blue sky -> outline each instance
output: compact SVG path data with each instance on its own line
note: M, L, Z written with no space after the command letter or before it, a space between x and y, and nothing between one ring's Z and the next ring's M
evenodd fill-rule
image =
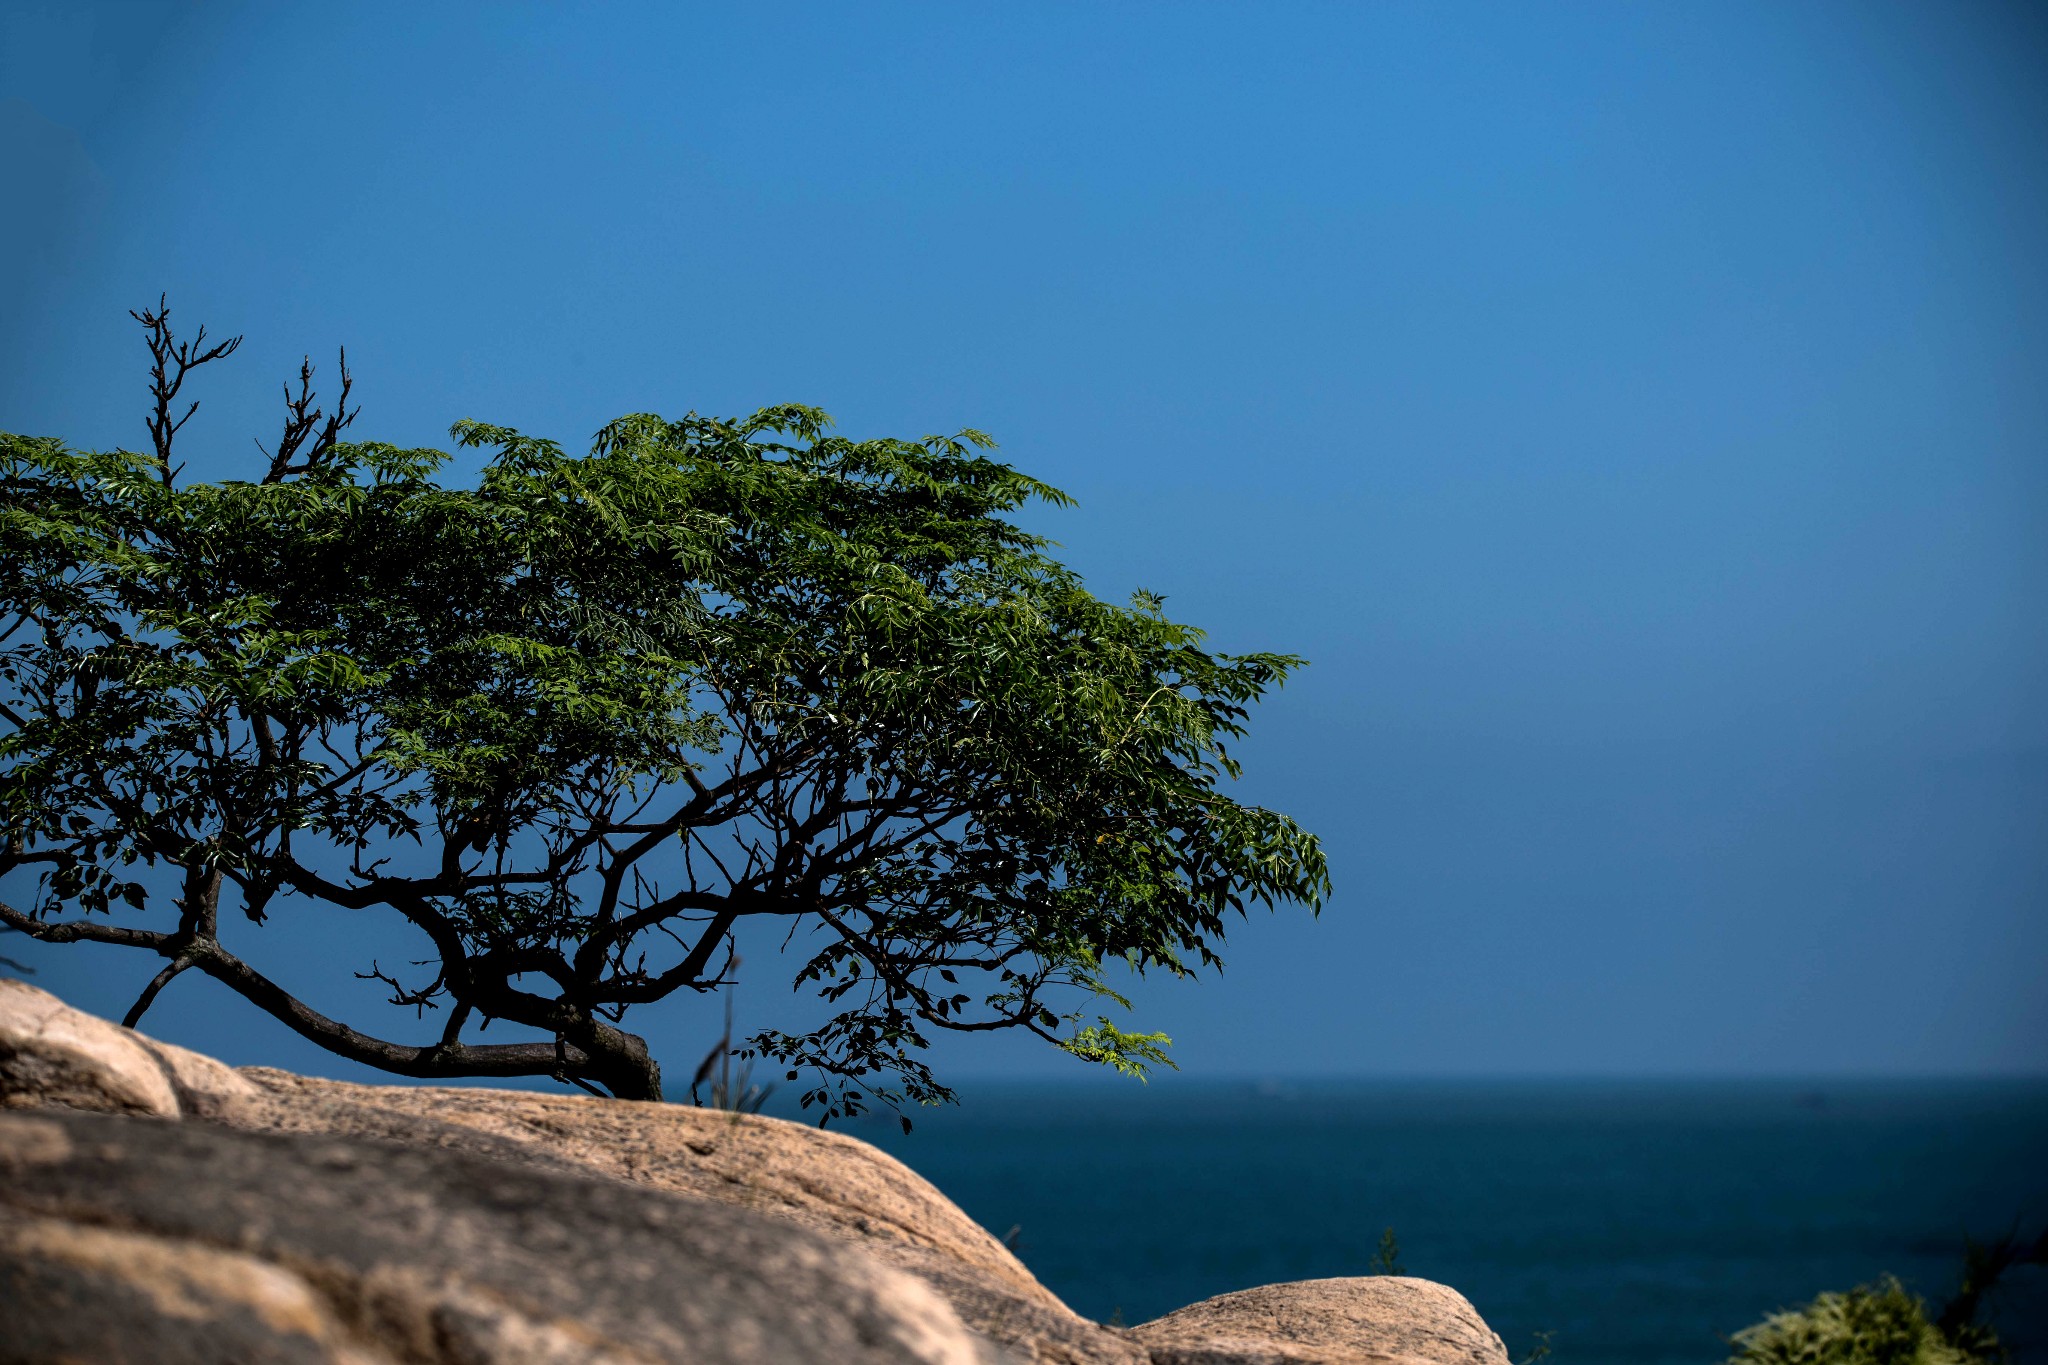
M1289 649L1314 664L1258 715L1243 796L1287 810L1326 838L1338 892L1319 921L1291 911L1241 927L1222 978L1142 990L1140 1021L1173 1033L1186 1074L2040 1073L2048 1063L2048 22L2030 5L281 6L15 3L0 14L0 426L94 446L143 445L140 344L125 310L168 290L177 317L249 339L208 381L184 444L206 476L245 473L288 368L348 346L368 436L433 445L463 416L577 441L618 413L818 403L854 435L988 428L1011 461L1081 499L1035 519L1105 597L1151 587L1223 649ZM150 1016L155 1032L243 1060L346 1070L190 976ZM311 914L243 947L326 1005L397 1030L336 967L364 946ZM152 969L145 961L22 948L58 992L117 1014ZM1072 1064L1033 1047L981 1041L946 1053L952 1074L1065 1074ZM681 1006L640 1017L670 1067L708 1042L709 1015ZM763 960L739 996L743 1025L795 1009Z

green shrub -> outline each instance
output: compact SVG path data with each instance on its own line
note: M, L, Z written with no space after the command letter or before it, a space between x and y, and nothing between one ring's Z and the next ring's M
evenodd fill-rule
M1859 1286L1844 1293L1824 1293L1802 1308L1781 1312L1733 1336L1735 1351L1729 1361L1749 1365L1976 1365L1983 1359L1951 1343L1928 1316L1923 1301L1907 1292L1894 1277L1887 1276L1873 1284Z

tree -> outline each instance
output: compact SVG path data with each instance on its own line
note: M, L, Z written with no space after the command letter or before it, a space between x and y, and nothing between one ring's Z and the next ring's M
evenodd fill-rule
M803 946L796 975L838 1011L810 1033L761 1032L740 1053L816 1079L804 1098L830 1117L860 1110L862 1093L929 1103L949 1096L917 1056L933 1033L1024 1028L1082 1059L1140 1073L1165 1043L1098 1015L1115 965L1182 975L1212 964L1228 915L1288 900L1319 907L1329 882L1318 842L1289 819L1224 795L1247 707L1300 662L1282 654L1213 655L1147 593L1120 607L1100 601L1005 514L1064 495L991 458L985 435L851 442L812 407L772 407L745 419L625 417L602 428L585 457L504 427L457 422L455 443L489 455L473 487L446 482L447 453L352 440L346 355L333 413L318 406L309 362L287 391L284 431L249 481L187 482L173 454L183 381L236 345L177 341L164 306L136 314L150 342L153 453L78 453L52 438L0 437L0 827L0 872L33 871L34 901L0 905L0 924L39 940L128 946L165 960L128 1015L131 1026L179 972L198 970L332 1052L409 1077L548 1075L620 1097L660 1098L660 1067L621 1019L635 1004L728 986L737 927L765 919ZM319 1013L223 946L223 917L261 926L278 898L402 915L432 946L416 977L369 965L397 1004L445 1010L438 1039L410 1045L372 1037ZM498 1019L537 1029L545 1041L476 1043L465 1030Z

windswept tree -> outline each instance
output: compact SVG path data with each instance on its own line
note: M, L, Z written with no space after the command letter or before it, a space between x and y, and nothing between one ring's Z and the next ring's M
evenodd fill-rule
M1133 1072L1162 1059L1162 1037L1120 1029L1105 1013L1117 971L1188 973L1216 961L1226 921L1254 903L1320 903L1329 886L1318 842L1289 819L1224 794L1247 708L1300 661L1277 654L1216 655L1147 594L1122 607L1100 601L1007 514L1062 494L991 458L985 435L852 442L807 406L770 407L745 419L626 417L605 426L582 457L517 431L465 420L453 439L489 455L473 487L447 480L444 452L352 440L346 360L332 412L317 403L309 364L287 390L284 430L245 481L187 482L174 452L190 373L235 346L178 341L162 306L138 313L151 352L151 453L79 453L54 439L0 435L0 871L26 890L0 906L0 924L43 942L129 946L162 961L127 1017L132 1025L179 973L198 970L333 1053L410 1077L551 1076L619 1097L659 1099L662 1073L644 1041L620 1025L632 1006L731 984L736 932L765 920L795 949L795 978L831 1003L814 1031L758 1033L741 1052L809 1077L825 1116L949 1095L918 1056L934 1033L1026 1029L1079 1058ZM397 1003L440 1011L438 1038L387 1042L320 1013L225 946L237 919L252 934L282 898L402 916L432 947L416 976L365 963ZM533 1042L477 1042L492 1019L539 1031Z

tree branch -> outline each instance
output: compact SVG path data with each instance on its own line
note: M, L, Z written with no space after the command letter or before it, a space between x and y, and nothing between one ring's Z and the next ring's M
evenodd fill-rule
M244 339L238 335L208 348L205 328L201 326L190 341L177 342L170 326L167 296L161 296L156 309L130 310L130 315L144 326L152 360L150 389L154 408L147 422L160 467L159 477L166 489L172 485L179 470L170 463L174 436L197 410L199 403L194 400L182 415L173 419L170 411L190 370L231 355Z
M177 941L174 935L82 921L40 921L4 903L0 903L0 923L42 942L59 943L85 941L148 949L169 955Z
M698 980L718 945L725 937L741 912L737 906L729 905L716 913L690 952L678 965L641 983L614 981L596 997L612 1003L642 1003L658 1000Z
M548 1042L470 1046L446 1040L430 1048L404 1045L366 1035L312 1009L216 943L196 945L193 964L305 1038L337 1054L393 1073L423 1078L484 1075L505 1077L554 1074L558 1064L558 1046ZM588 1070L594 1062L581 1048L569 1047L565 1058L574 1071Z
M347 403L352 387L352 377L346 365L345 349L341 350L339 364L341 386L335 412L329 416L313 405L315 395L311 387L313 371L309 358L302 359L297 396L293 394L289 383L283 385L287 415L284 427L274 451L264 451L270 462L262 484L276 484L292 474L307 472L319 466L338 443L338 434L352 423L360 409L348 410ZM314 438L304 460L296 465L291 462L310 434Z
M181 953L157 973L122 1019L123 1027L135 1029L162 989L175 977L193 965L192 958Z

